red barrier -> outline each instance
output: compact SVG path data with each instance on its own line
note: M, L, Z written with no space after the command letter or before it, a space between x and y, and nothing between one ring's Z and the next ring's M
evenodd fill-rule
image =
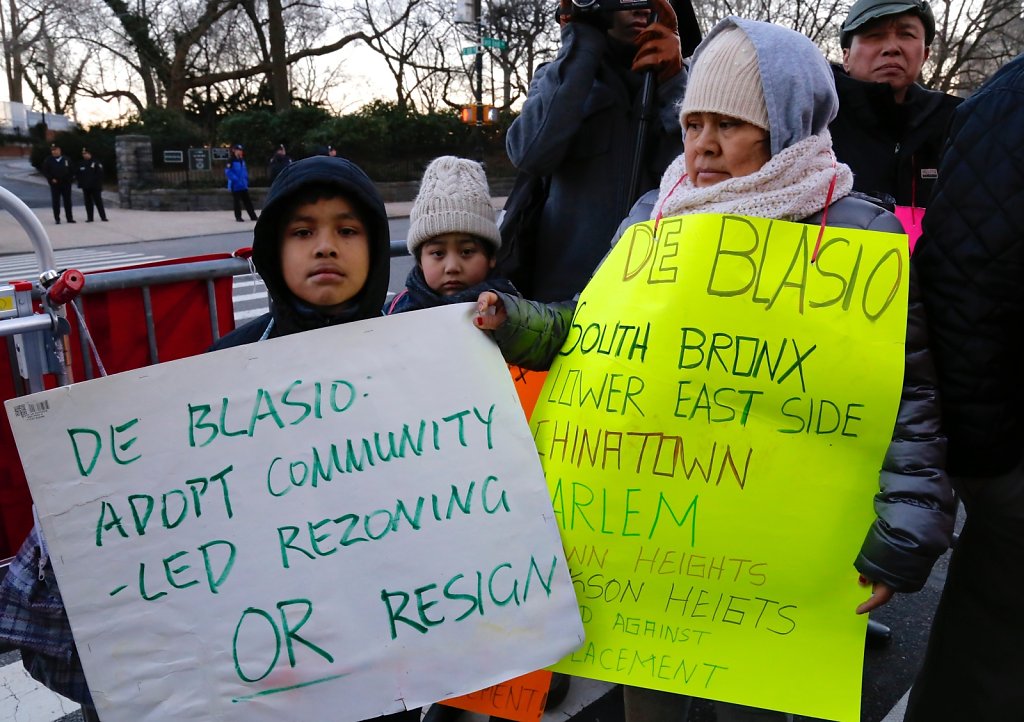
M150 365L150 350L142 288L136 287L80 296L87 324L107 373L111 374ZM149 286L155 340L160 362L169 361L201 353L213 343L206 279ZM0 417L0 558L13 556L32 526L31 499L6 414ZM223 335L234 329L231 276L214 279L214 302L217 308L219 333ZM12 350L8 353L0 353L0 401L13 398L23 393L17 378L17 362ZM68 315L72 328L69 345L71 350L73 379L86 379L85 367L75 311L69 307ZM229 253L163 261L116 269L120 271L231 258ZM89 273L85 273L85 285L87 290ZM93 375L99 375L93 362Z

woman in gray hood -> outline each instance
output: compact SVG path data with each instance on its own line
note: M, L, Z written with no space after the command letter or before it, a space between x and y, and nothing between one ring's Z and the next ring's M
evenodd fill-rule
M718 24L696 50L680 117L684 132L684 153L666 170L659 188L640 199L619 229L650 219L698 213L734 214L848 228L903 233L896 217L865 199L851 195L853 177L849 167L836 160L828 127L839 109L831 68L816 46L803 35L775 25L730 17ZM872 595L855 610L863 614L886 603L894 593L920 590L935 560L948 547L952 534L953 496L944 471L946 439L941 435L933 365L928 349L922 304L912 277L903 387L895 428L879 475L880 491L875 498L876 516L853 564ZM566 337L575 303L544 305L488 291L480 296L478 326L492 332L508 361L530 368L547 369ZM685 722L691 702L687 696L626 687L626 719L631 722ZM789 719L789 715L718 703L718 721Z

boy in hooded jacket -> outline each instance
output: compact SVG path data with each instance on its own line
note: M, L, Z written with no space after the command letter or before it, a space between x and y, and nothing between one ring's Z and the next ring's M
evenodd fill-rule
M231 347L337 324L377 317L386 295L390 270L390 236L385 206L371 180L358 166L344 159L316 156L292 164L279 175L268 192L265 207L254 228L253 259L256 268L267 287L271 310L220 339L211 350Z
M386 295L390 272L390 235L385 205L371 180L358 166L345 159L316 156L289 165L277 176L269 191L265 206L254 229L253 261L267 288L271 310L220 339L209 350L219 350L339 324L378 317ZM419 722L419 708L379 717L383 722Z

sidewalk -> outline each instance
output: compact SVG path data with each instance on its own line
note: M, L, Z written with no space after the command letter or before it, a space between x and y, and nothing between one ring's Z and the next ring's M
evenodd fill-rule
M120 209L107 205L108 222L85 222L85 210L81 207L75 207L75 224L62 223L55 226L50 209L31 209L43 224L54 250L169 239L193 237L252 231L253 221L237 222L229 211L158 212ZM0 210L0 255L30 252L34 250L27 234L9 213ZM411 203L386 204L389 218L407 218Z
M104 195L109 222L100 222L97 214L93 223L85 223L85 210L81 203L81 194L76 188L74 213L76 224L69 224L62 220L60 225L55 225L50 208L31 209L43 224L54 250L169 239L193 237L251 231L253 221L236 222L231 211L202 211L160 212L119 209L116 204L116 194L107 190ZM27 234L9 213L0 210L0 255L30 252L34 250ZM27 159L0 160L0 186L5 178L46 186L45 180L28 163ZM408 217L412 202L385 203L389 219ZM494 203L502 203L504 199L496 199Z

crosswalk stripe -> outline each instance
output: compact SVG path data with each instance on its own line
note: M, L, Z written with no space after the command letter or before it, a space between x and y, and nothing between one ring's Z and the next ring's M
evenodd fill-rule
M234 317L237 325L241 325L241 323L263 315L268 311L265 307L261 309L253 309L245 311L236 311Z
M55 264L58 268L75 268L81 271L88 271L141 264L166 259L161 255L147 255L140 253L82 252L70 251L66 252L57 251L54 256ZM38 261L33 254L0 259L0 278L8 279L17 276L33 276L39 273Z
M83 272L128 266L154 261L165 260L166 256L127 252L116 252L88 249L71 249L54 253L57 268L73 267ZM267 293L263 282L258 276L244 275L233 278L233 299L236 324L261 315L267 311ZM19 278L31 278L39 274L35 254L20 254L14 256L0 257L0 283Z

